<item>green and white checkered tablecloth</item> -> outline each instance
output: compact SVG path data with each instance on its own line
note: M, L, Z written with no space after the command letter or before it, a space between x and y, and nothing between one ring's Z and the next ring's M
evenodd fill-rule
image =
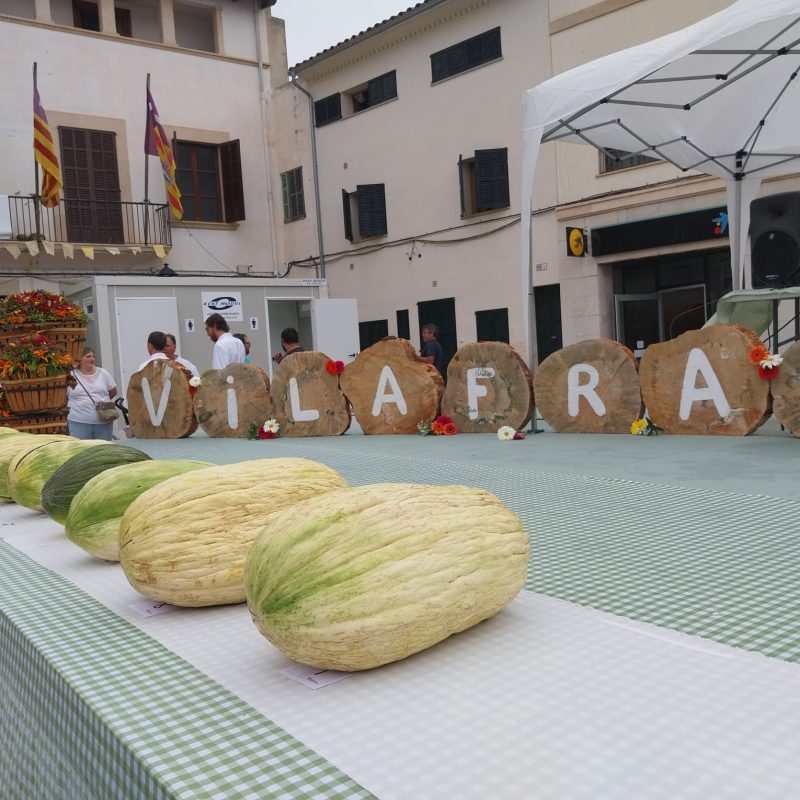
M5 800L89 800L184 798L188 800L221 800L279 798L303 800L367 798L371 795L322 758L198 670L73 586L0 541L0 697L0 799Z
M0 541L0 660L3 689L0 719L0 799L60 798L369 798L366 790L227 690L67 582ZM441 460L337 451L308 442L279 440L269 454L315 458L339 470L352 485L384 481L421 481L482 486L497 494L520 515L533 539L528 590L793 662L800 660L800 590L795 579L800 563L800 501L645 484L630 481L545 473ZM191 456L192 441L170 443L173 457Z

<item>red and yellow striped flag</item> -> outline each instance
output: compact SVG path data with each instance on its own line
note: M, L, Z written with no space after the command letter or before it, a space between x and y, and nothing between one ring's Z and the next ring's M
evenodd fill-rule
M33 106L34 152L36 162L42 167L43 175L41 194L41 204L48 208L58 205L60 201L59 193L62 186L62 178L57 151L44 109L41 104L37 88L34 86Z
M148 155L157 155L160 160L166 188L168 202L175 218L180 220L183 216L183 209L181 199L181 194L176 181L176 166L166 133L160 121L154 101L148 88L147 93L147 119L144 152Z

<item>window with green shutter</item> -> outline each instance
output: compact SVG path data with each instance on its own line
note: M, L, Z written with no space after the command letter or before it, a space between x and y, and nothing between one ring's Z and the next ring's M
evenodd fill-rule
M498 27L430 55L431 62L432 84L437 82L501 58L502 54L500 28Z
M510 207L508 167L508 148L493 148L495 149L476 150L473 157L464 159L461 155L458 162L461 209L461 216L464 217L492 210Z
M379 184L357 185L355 193L342 190L342 195L345 237L352 242L357 242L366 239L386 235L388 231L385 194L385 184Z
M380 104L397 97L397 88L396 71L393 70L350 89L344 93L349 97L352 104L352 113L357 113Z
M509 333L508 312L507 308L494 309L478 311L475 312L476 322L476 341L497 341L509 343Z
M281 174L284 222L291 222L305 217L304 191L303 186L302 167L298 167Z
M314 115L316 127L320 127L334 121L341 119L342 115L341 106L341 95L337 93L321 99L314 103Z

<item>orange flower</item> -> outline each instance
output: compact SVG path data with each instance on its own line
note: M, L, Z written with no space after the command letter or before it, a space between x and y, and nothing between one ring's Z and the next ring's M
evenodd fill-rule
M763 344L759 344L751 349L748 356L750 363L756 366L759 366L761 362L769 356L769 352Z
M441 423L437 421L432 421L431 428L434 434L438 435L442 435L445 431L445 426Z
M444 425L444 435L454 435L458 433L457 427L452 421Z

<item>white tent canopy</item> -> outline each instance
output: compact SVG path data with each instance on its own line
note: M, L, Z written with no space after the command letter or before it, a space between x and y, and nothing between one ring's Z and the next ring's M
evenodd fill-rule
M532 255L531 216L535 166L541 141L560 141L582 143L666 160L683 170L696 170L725 179L727 189L734 290L746 285L743 267L749 220L750 201L757 196L761 177L800 170L800 0L738 0L725 10L673 34L604 57L558 75L527 91L523 98L522 261L524 296L530 293ZM528 304L524 310L526 331L530 324Z

